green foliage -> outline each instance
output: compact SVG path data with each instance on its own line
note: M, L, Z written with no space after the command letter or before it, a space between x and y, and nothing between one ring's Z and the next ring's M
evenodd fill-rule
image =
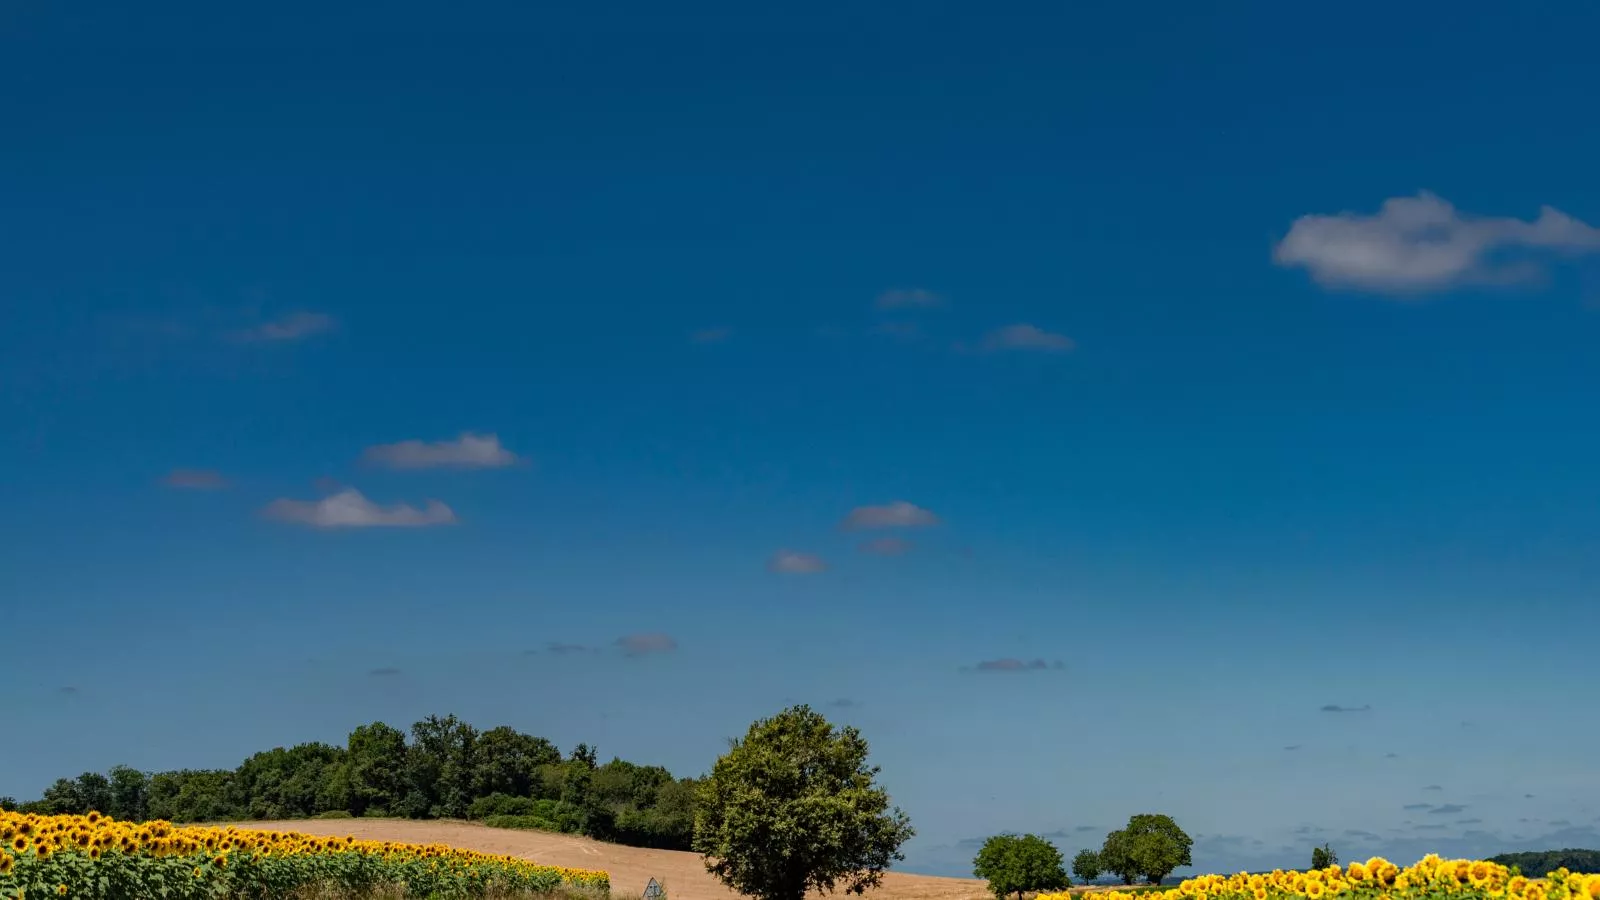
M1094 850L1085 849L1078 852L1072 860L1071 871L1080 881L1086 883L1091 882L1098 878L1104 869L1098 854Z
M835 728L822 716L803 704L752 724L744 738L733 740L700 789L692 849L704 855L706 869L734 891L762 900L803 900L808 890L828 893L842 882L846 892L859 894L881 883L882 873L892 861L904 858L898 847L914 833L905 814L890 805L888 793L874 783L879 768L867 764L868 744L854 727Z
M974 860L974 875L989 882L989 888L999 899L1015 892L1019 900L1024 892L1056 891L1067 888L1070 882L1064 869L1061 852L1049 842L1035 835L1000 834L987 839Z
M1337 863L1339 858L1328 844L1313 848L1311 865L1311 869L1325 869Z
M352 813L344 809L330 809L317 814L316 819L329 820L348 819L353 818Z
M1116 830L1108 834L1097 857L1103 870L1119 877L1125 885L1132 885L1141 872L1132 855L1130 837L1122 830Z
M1545 875L1563 867L1572 872L1590 874L1600 873L1600 850L1568 848L1559 850L1537 851L1502 854L1488 859L1492 862L1509 867L1517 867L1523 872Z
M1117 875L1129 886L1142 876L1153 884L1159 884L1178 867L1192 865L1191 852L1193 841L1169 816L1162 814L1138 814L1131 817L1126 827L1110 833L1098 855L1101 870Z
M11 805L18 811L42 814L84 814L95 810L124 821L162 820L193 822L359 816L448 817L482 819L492 816L526 817L522 825L663 849L688 850L692 844L698 779L675 779L664 767L639 765L619 759L598 766L595 748L581 743L566 760L550 741L502 726L481 732L453 716L432 716L412 726L411 735L379 721L354 728L344 746L310 743L255 753L233 770L177 770L148 774L126 766L54 782L37 801Z

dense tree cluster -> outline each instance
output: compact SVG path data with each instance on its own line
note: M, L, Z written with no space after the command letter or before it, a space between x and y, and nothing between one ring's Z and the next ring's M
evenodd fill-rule
M1072 859L1072 872L1083 882L1093 881L1103 873L1112 874L1130 886L1140 879L1152 884L1161 884L1177 867L1193 865L1191 854L1193 841L1169 816L1162 814L1139 814L1132 816L1125 827L1108 833L1099 851L1082 850Z
M185 770L147 773L125 766L55 781L38 800L17 805L24 811L51 814L80 814L94 810L126 821L161 819L177 822L285 819L344 815L479 819L502 825L564 831L641 847L690 849L698 779L675 779L666 769L618 760L599 765L594 749L582 743L565 758L550 741L503 726L481 731L453 716L431 716L413 725L409 735L380 721L352 730L344 747L314 742L256 753L234 770Z
M1600 850L1567 848L1556 850L1509 853L1491 857L1489 861L1509 867L1516 867L1525 875L1538 878L1563 867L1572 872L1591 873L1600 873Z

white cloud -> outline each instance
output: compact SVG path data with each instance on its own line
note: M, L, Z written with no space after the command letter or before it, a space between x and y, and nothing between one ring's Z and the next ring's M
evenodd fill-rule
M665 633L641 633L628 635L617 639L615 643L627 656L635 657L653 654L669 653L676 650L678 645L675 639Z
M878 296L875 303L878 309L925 308L939 306L945 302L943 297L931 291L920 288L899 288L886 291Z
M1542 251L1573 255L1600 251L1600 230L1546 205L1534 221L1465 215L1439 196L1423 191L1412 197L1389 198L1374 216L1345 211L1334 215L1308 214L1297 219L1274 250L1274 262L1283 267L1303 267L1323 287L1359 289L1396 294L1418 294L1466 285L1512 284L1539 278L1544 268L1534 259L1504 260L1507 251Z
M496 434L481 435L470 433L464 433L454 441L425 442L420 440L410 440L367 448L362 456L365 461L397 469L412 469L442 467L469 468L493 468L510 466L518 462L518 457L502 446Z
M240 340L276 342L297 340L333 330L337 325L336 319L327 314L303 311L292 313L279 319L236 332L234 336Z
M274 501L262 510L264 516L278 521L324 529L376 527L423 527L456 523L457 519L453 511L439 500L429 500L422 509L403 503L385 506L370 501L356 489L350 488L316 501L304 501L282 498Z
M996 329L985 336L980 346L982 350L990 352L1002 350L1030 350L1046 352L1066 352L1075 348L1075 341L1065 335L1046 331L1028 323L1019 323Z
M228 486L227 479L215 470L183 469L171 470L163 479L163 484L169 487L193 490L216 490Z
M871 505L858 507L852 510L840 524L845 529L864 529L910 527L925 527L939 524L939 518L930 511L902 499L887 504L875 506Z
M811 574L823 571L827 568L825 561L813 554L781 549L768 560L767 567L770 572L789 574Z

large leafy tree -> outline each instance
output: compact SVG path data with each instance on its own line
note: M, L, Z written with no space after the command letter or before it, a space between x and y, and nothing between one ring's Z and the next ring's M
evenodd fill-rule
M1139 866L1132 855L1132 841L1126 831L1119 829L1108 834L1097 856L1103 870L1117 876L1127 885L1132 885L1141 872Z
M1032 834L1021 835L1001 834L987 839L974 860L974 874L987 881L991 891L1001 900L1009 894L1016 894L1019 900L1024 892L1035 892L1061 890L1069 886L1060 851L1045 839Z
M735 891L762 900L802 900L808 891L830 892L842 885L845 892L859 894L881 883L882 874L893 861L904 859L898 847L914 833L904 812L890 806L889 794L874 782L880 768L867 764L868 745L855 727L836 729L820 714L801 704L753 724L742 739L734 739L701 787L692 848L703 855L707 870Z
M380 721L357 727L348 735L345 777L347 781L350 810L355 815L387 815L398 811L407 791L407 749L405 733Z
M1153 884L1159 884L1178 867L1192 865L1191 852L1193 841L1169 816L1162 814L1138 814L1132 816L1123 831L1126 851L1136 872L1143 875Z

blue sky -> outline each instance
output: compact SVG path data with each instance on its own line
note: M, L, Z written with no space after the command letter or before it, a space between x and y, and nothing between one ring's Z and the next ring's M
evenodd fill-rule
M16 4L0 14L0 387L0 591L10 688L1 695L0 793L34 797L53 777L95 768L232 766L251 751L443 711L697 774L753 719L803 699L866 731L888 786L918 828L906 869L966 875L976 838L1005 829L1051 833L1070 855L1137 811L1168 811L1197 838L1198 870L1302 864L1323 840L1345 856L1600 846L1599 724L1577 712L1593 689L1600 555L1600 198L1593 4L1353 3L1331 10L1278 3L672 5L176 4Z

